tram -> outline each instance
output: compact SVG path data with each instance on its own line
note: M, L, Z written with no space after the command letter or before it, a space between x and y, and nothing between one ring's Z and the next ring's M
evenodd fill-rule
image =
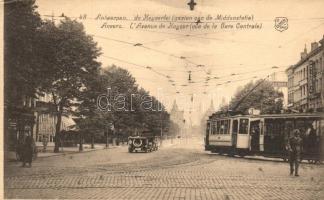
M310 162L319 162L323 160L324 150L323 146L324 144L323 138L324 134L324 120L323 113L301 113L279 114L248 115L224 113L219 112L211 115L207 121L207 124L205 140L205 150L221 154L227 154L232 156L237 155L241 156L250 155L259 155L267 157L280 158L287 160L288 158L288 153L287 148L289 137L291 136L294 129L298 129L301 131L303 140L303 146L302 159L307 160ZM312 125L316 134L311 140L309 134Z

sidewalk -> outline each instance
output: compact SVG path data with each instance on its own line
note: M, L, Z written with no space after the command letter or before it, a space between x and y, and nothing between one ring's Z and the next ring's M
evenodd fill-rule
M48 157L65 155L69 154L82 153L89 152L93 151L106 149L105 144L95 144L95 148L93 149L91 149L91 145L89 144L84 144L83 147L83 151L79 151L79 146L73 147L62 147L59 149L59 153L54 153L54 147L52 146L47 147L46 152L42 151L43 146L37 146L37 147L39 151L36 159ZM9 161L17 161L16 154L16 152L14 151L9 151L8 153L7 151L6 160ZM110 143L108 149L116 148L117 147L121 147L125 145L115 146L114 146L111 144Z

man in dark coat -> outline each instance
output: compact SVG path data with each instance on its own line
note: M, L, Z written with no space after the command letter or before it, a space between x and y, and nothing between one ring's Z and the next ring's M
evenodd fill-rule
M298 171L299 163L300 159L300 155L302 151L303 143L302 139L300 136L300 132L297 128L293 131L294 135L293 136L289 138L289 152L290 170L290 175L294 175L293 174L295 171L295 176L299 176Z
M307 145L308 151L312 154L316 153L317 145L317 138L316 131L312 125L310 125L309 129L309 133L307 139Z
M23 165L22 165L24 168L27 162L29 165L30 168L32 164L32 160L34 148L34 142L32 137L28 135L25 139L25 141L23 145L23 158L22 156Z

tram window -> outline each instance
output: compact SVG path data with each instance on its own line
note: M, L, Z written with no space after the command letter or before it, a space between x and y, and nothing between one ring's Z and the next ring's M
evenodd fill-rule
M273 126L272 122L268 121L266 124L265 135L272 135L273 131Z
M273 135L279 135L280 131L280 123L279 125L278 121L274 121L273 125L272 134Z
M221 120L220 125L220 131L219 132L220 134L224 134L224 120Z
M246 119L240 119L239 132L241 134L247 134L248 132L248 121L250 120Z
M233 133L237 133L238 131L238 120L234 120L233 122L233 126L232 131Z
M230 130L230 120L226 120L225 123L225 134L229 134Z
M295 128L300 130L303 135L306 131L305 129L306 125L307 125L305 120L297 120L296 123L296 127Z
M217 121L217 126L216 133L219 134L220 134L220 121Z
M319 128L320 126L319 130L320 128L319 132L319 136L323 136L324 132L324 121L323 118L320 122Z
M210 123L208 121L206 128L206 133L209 134L210 130Z
M228 134L229 126L229 120L225 120L224 123L224 134Z
M292 135L293 127L293 121L286 121L285 124L285 137L288 138Z
M216 133L216 122L213 122L212 125L212 134L215 135Z

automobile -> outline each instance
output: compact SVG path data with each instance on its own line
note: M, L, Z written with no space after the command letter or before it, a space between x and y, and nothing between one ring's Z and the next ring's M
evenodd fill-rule
M128 150L130 153L135 152L150 152L158 150L159 146L158 145L158 138L154 136L131 136L129 137L128 138Z

